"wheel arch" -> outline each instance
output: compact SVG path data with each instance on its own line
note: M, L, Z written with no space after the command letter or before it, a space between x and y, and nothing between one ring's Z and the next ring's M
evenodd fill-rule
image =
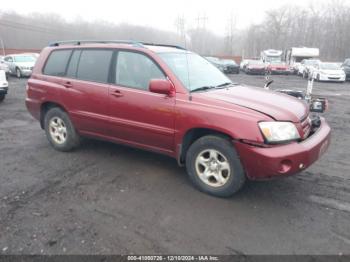
M214 129L208 128L199 127L195 128L192 128L186 131L181 140L181 144L178 145L177 161L180 166L184 166L186 153L189 148L195 141L204 136L210 135L214 135L219 136L226 139L232 140L234 139L230 134Z
M40 107L40 125L43 130L44 128L44 121L46 113L52 108L54 108L56 107L61 109L67 113L67 110L60 104L56 102L50 101L46 101L42 103Z

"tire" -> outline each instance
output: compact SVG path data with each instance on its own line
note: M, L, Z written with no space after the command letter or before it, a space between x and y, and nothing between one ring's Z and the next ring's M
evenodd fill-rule
M19 77L19 80L22 76L22 74L19 68L16 68L16 75L18 79Z
M228 197L239 191L245 183L246 177L238 155L233 145L229 140L219 136L210 135L199 138L191 145L186 154L186 168L190 179L196 188L203 192L218 197ZM215 177L219 177L218 181ZM210 161L215 159L215 161ZM200 177L201 174L203 178Z
M4 101L6 95L5 94L1 94L0 97L0 102Z
M47 138L53 148L59 151L68 152L79 146L80 142L80 138L73 125L67 113L57 107L49 109L45 115L44 121L44 125Z

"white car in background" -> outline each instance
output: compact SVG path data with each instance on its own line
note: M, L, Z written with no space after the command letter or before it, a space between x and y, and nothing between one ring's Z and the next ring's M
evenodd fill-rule
M340 63L336 63L322 62L315 66L315 67L312 72L312 74L313 78L317 81L328 81L341 82L345 82L346 78L346 75L344 71L339 64Z
M5 62L2 57L1 59L0 57L0 70L1 70L5 71L6 77L8 76L9 72L10 72L9 67Z
M322 62L318 59L305 59L301 61L301 62L298 66L297 74L303 76L301 77L306 78L310 75L308 74L313 71L315 67L316 66Z
M30 76L37 59L31 54L14 54L12 55L7 55L4 59L5 63L9 66L9 71L11 75L14 75L20 78L24 76Z
M241 71L245 71L245 69L249 62L253 60L251 59L243 59L240 64L240 69Z
M8 91L8 83L6 79L6 75L4 70L0 70L0 102L2 102L5 98L6 95Z

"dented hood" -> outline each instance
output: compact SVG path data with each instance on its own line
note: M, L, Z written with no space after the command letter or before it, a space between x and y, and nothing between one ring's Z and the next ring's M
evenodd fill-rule
M219 89L201 93L205 97L208 99L214 99L223 103L230 103L251 109L262 113L271 117L276 120L283 121L299 122L307 116L309 112L308 106L305 102L291 96L261 88L239 85L237 86L233 86L229 88Z

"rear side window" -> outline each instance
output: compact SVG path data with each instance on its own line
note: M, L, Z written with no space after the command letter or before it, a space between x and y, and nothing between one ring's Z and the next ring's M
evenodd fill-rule
M67 77L76 78L76 76L79 60L81 52L81 50L75 50L72 55L68 66L66 75Z
M109 81L108 80L109 71L111 60L113 54L113 50L104 50L82 50L80 57L79 64L76 76L78 79L105 83Z
M71 54L72 50L56 50L51 53L47 61L43 72L44 72L45 75L60 76L64 76L66 72L66 69L69 58Z

